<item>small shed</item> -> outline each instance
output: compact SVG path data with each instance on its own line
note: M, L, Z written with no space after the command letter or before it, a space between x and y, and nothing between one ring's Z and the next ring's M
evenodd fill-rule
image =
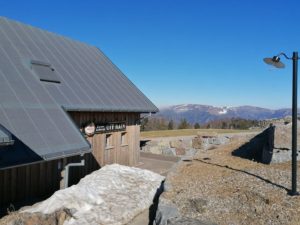
M136 165L139 161L140 113L154 113L158 111L157 107L111 62L99 48L5 18L0 16L0 164L0 206L5 207L9 204L35 198L46 197L63 186L62 178L68 175L69 185L78 182L80 178L106 164L115 163L126 165ZM64 168L72 163L80 164L81 161L83 166L72 167L69 174L64 174Z

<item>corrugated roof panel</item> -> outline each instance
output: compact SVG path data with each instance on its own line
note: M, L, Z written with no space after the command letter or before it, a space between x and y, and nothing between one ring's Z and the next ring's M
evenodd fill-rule
M94 109L102 109L99 111L117 111L154 112L159 111L154 105L129 79L101 52L95 47L54 34L43 30L5 19L2 19L7 34L11 37L10 40L24 58L44 61L52 65L61 81L61 85L55 89L45 85L51 95L55 96L58 90L64 98L55 99L57 103L63 106L74 106L72 108L82 109L87 106Z
M88 151L89 145L61 107L67 110L114 112L154 112L159 111L154 105L125 75L99 50L95 47L76 41L27 25L0 17L0 113L0 122L16 139L16 146L23 146L26 151L32 151L36 153L22 152L17 155L40 157L46 159L72 154L78 154L83 151ZM39 61L50 66L41 68L32 66L32 61ZM61 83L40 82L49 78ZM11 154L8 147L4 152ZM54 68L54 73L52 74L49 68ZM10 159L18 160L11 155Z
M81 89L78 89L78 86L73 86L75 80L71 79L67 82L65 77L68 76L72 79L70 72L66 71L62 64L57 57L47 45L37 45L44 42L41 42L47 38L34 40L32 35L26 34L32 29L29 25L26 30L21 24L15 22L15 26L11 29L16 33L18 33L17 38L18 36L18 41L22 43L22 47L27 50L24 53L27 58L34 59L39 59L45 61L51 62L51 64L55 67L59 77L61 78L62 82L61 87L57 90L60 92L67 98L67 102L71 102L71 99L75 99L82 104L83 102L80 96L84 94ZM66 75L61 76L62 72ZM62 91L66 89L68 91ZM73 89L76 88L76 90ZM22 32L24 33L19 33Z

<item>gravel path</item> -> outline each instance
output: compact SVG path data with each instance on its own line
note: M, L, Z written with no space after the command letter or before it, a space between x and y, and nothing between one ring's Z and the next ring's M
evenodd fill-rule
M260 224L264 225L268 224L272 225L287 224L293 225L300 224L300 197L292 197L286 194L291 185L290 163L267 165L236 157L231 156L231 152L236 149L249 139L244 135L239 137L233 137L230 143L213 150L199 152L192 162L186 162L182 163L168 180L172 186L172 190L163 194L165 198L170 199L178 208L181 214L186 217L195 218L204 221L208 221L222 225ZM298 175L298 183L300 178Z

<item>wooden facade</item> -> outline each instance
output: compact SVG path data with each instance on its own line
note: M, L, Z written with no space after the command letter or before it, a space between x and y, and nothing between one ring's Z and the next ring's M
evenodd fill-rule
M106 164L118 163L118 164L134 166L139 162L139 151L140 131L140 127L138 123L140 117L140 113L110 113L88 112L70 112L69 114L78 127L82 128L86 124L90 122L100 123L119 122L126 122L126 130L108 133L95 134L95 135L91 137L86 137L91 144L93 150L93 154L98 163L102 166ZM106 140L106 135L111 135L112 141L111 145L108 147L105 146ZM121 144L121 135L125 135L126 142Z
M70 116L79 129L87 123L93 121L97 123L118 122L122 121L126 123L126 129L122 131L95 134L87 139L91 143L92 152L84 155L85 162L85 166L81 167L71 167L69 178L69 185L76 184L81 178L107 164L115 163L133 166L139 162L139 149L140 127L138 124L140 113L110 113L88 112L69 112ZM11 204L18 202L25 202L34 199L39 199L47 197L52 194L62 186L62 172L67 163L78 162L83 158L79 155L66 158L48 161L44 161L16 167L0 169L0 208L5 209ZM108 136L111 140L110 146L106 146L106 140Z

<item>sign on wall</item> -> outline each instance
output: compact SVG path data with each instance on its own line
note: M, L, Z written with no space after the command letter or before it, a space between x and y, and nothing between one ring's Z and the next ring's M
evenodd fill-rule
M123 122L119 122L117 123L113 123L101 124L97 124L96 126L95 133L109 132L118 131L122 131L126 129L126 124Z
M93 136L95 132L96 127L94 123L91 123L87 124L84 128L84 133L88 136Z
M126 123L124 122L119 122L101 123L96 123L96 124L92 122L92 123L87 124L84 128L84 133L88 136L92 136L96 133L102 133L118 131L122 131L126 130Z

